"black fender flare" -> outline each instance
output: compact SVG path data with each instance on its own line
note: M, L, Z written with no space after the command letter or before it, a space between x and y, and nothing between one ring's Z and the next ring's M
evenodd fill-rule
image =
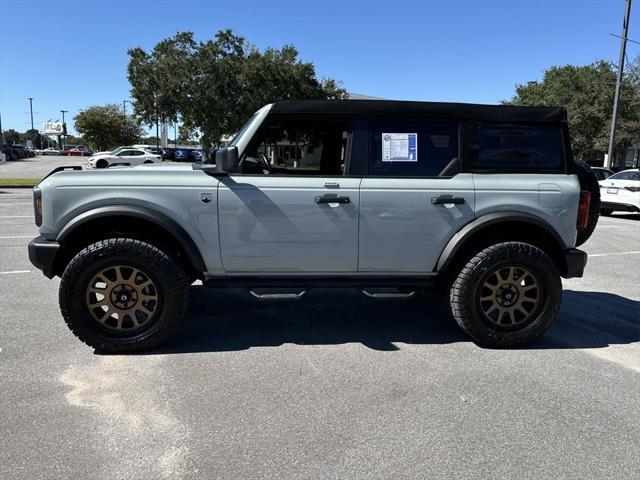
M564 250L568 248L562 239L551 225L545 221L529 213L508 211L510 212L495 212L484 215L477 218L468 223L455 233L444 248L438 260L436 267L436 271L440 272L446 269L456 256L458 252L470 237L481 230L493 225L515 221L534 225L543 229L554 238L557 243L560 250Z
M206 272L206 266L200 251L190 235L174 220L163 214L148 208L128 205L114 205L99 207L84 212L76 216L66 224L59 232L55 240L61 244L75 229L84 224L95 219L113 216L124 216L142 219L150 222L165 230L177 240L184 250L196 271L201 272Z

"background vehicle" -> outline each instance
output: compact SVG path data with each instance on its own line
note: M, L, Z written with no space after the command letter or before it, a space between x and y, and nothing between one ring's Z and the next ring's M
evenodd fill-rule
M177 149L174 153L174 158L176 162L187 162L192 161L192 158L191 153L189 149Z
M601 215L609 215L615 211L640 212L640 171L637 169L629 169L617 173L600 182L601 194Z
M190 151L190 156L191 160L195 162L199 162L202 161L203 155L202 151L197 149L195 149Z
M609 169L601 167L591 167L591 170L595 175L598 180L599 181L607 179L609 177L615 173L615 172Z
M57 149L52 147L49 147L41 151L40 155L60 155L60 150Z
M157 163L161 162L161 156L152 154L144 149L138 148L122 149L115 155L109 154L93 156L87 161L89 167L96 168L106 168L114 164L121 164L131 166L146 164Z
M565 109L557 108L356 100L335 101L287 101L269 105L256 112L229 145L216 151L215 163L110 169L106 171L61 171L48 176L34 191L37 223L41 234L28 245L31 262L48 276L61 275L60 304L65 321L80 339L98 349L117 352L142 350L157 345L177 331L186 308L189 284L199 278L209 287L246 287L258 299L297 299L312 287L357 287L373 299L407 297L431 287L447 288L453 318L479 345L512 348L533 341L544 333L558 313L562 291L561 278L581 277L588 258L575 247L587 240L598 219L590 214L590 199L599 200L598 183L589 168L572 160ZM256 288L291 287L290 293L263 293ZM393 293L371 291L380 287L396 289Z
M163 149L162 155L162 159L164 160L168 160L170 161L175 160L175 153L176 149L168 147Z
M107 154L115 155L123 150L128 149L135 148L137 147L129 146L120 146L112 150L108 151L104 151L94 152L93 154L94 156L103 155L109 155Z
M1 151L5 154L7 162L8 161L19 160L18 152L14 149L12 145L6 144L3 145L0 145L0 151Z
M92 152L82 145L78 145L70 148L65 151L65 154L69 156L91 156Z

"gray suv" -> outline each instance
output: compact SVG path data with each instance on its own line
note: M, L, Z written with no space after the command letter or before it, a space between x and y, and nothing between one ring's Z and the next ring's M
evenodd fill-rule
M540 337L557 315L562 293L561 279L582 276L587 254L574 248L589 237L597 220L599 188L591 172L572 160L565 110L554 108L367 100L319 101L285 101L265 106L253 115L226 147L217 150L211 163L147 165L95 171L55 170L34 189L35 217L40 233L29 245L30 260L49 277L60 276L60 307L66 323L81 340L101 351L129 352L152 348L176 333L187 306L190 284L199 279L208 287L245 287L258 299L297 299L312 287L356 287L376 299L408 297L433 287L449 291L452 315L461 328L480 345L495 347L519 346Z

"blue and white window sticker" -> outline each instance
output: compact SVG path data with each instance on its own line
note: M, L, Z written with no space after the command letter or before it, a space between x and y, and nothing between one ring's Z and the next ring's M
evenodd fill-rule
M382 133L382 162L417 162L418 158L417 147L417 133Z

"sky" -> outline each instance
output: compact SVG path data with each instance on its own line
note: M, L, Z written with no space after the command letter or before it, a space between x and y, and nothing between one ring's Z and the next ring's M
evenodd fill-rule
M617 63L620 40L609 34L620 35L625 0L439 0L280 1L102 0L65 1L1 0L0 49L0 112L3 129L30 129L29 97L33 97L34 125L39 129L44 121L61 119L60 109L69 110L65 117L72 132L72 117L87 106L128 101L130 88L126 76L127 50L135 46L150 50L155 43L180 31L192 31L198 41L212 38L219 29L231 28L260 49L292 44L298 48L301 60L314 62L318 76L336 78L350 92L391 99L485 103L496 103L513 96L516 84L540 79L544 70L554 65L587 64L600 58ZM640 40L640 0L632 5L629 38ZM628 43L627 54L629 59L640 53L640 44Z

